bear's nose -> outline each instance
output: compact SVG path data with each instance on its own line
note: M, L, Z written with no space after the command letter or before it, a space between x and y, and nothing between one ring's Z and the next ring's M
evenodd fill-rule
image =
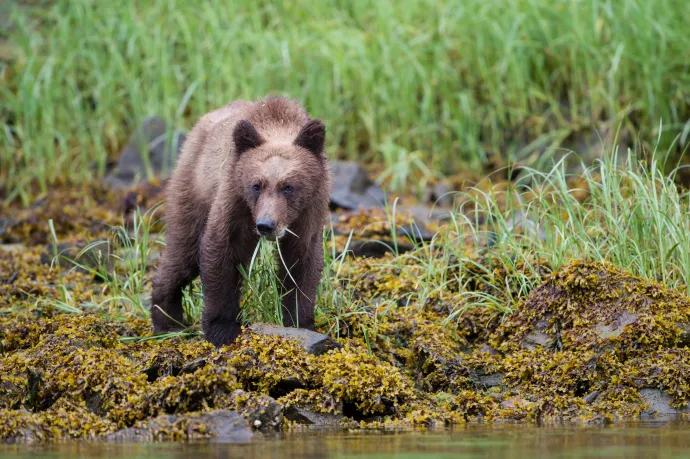
M262 235L266 235L270 234L274 231L276 227L276 223L272 220L259 220L256 224L256 228L258 232Z

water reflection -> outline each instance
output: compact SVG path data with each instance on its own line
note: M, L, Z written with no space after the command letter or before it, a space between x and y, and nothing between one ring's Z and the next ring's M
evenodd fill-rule
M285 434L270 438L263 438L247 444L110 444L87 442L73 442L54 445L0 445L0 456L4 458L147 458L192 458L196 459L255 458L305 458L312 459L335 458L423 458L427 459L446 458L565 458L610 457L643 458L666 457L690 457L690 423L648 422L606 427L533 427L521 425L480 426L474 425L446 430L388 433L359 431L353 432L341 432L327 431Z

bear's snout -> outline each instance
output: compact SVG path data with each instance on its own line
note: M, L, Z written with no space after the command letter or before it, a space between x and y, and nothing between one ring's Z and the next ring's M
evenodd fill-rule
M276 228L276 222L271 219L261 219L256 222L256 229L259 234L263 236L267 236L272 234Z

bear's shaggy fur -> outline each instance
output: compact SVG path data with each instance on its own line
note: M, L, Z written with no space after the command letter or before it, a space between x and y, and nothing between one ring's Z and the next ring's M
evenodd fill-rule
M330 188L330 168L324 152L325 126L320 120L312 119L297 102L282 98L267 98L256 102L238 100L203 116L189 134L167 189L167 244L154 281L152 299L152 319L155 333L183 328L182 289L200 274L204 293L203 328L206 339L217 346L232 343L241 330L237 320L242 277L238 267L248 265L260 236L277 239L285 264L281 262L280 279L284 290L283 303L284 325L314 329L314 305L323 264L323 227L327 220Z

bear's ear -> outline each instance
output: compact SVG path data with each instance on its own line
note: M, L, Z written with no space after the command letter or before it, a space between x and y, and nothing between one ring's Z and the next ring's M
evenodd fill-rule
M245 120L241 120L236 125L233 132L233 139L235 146L235 151L238 155L257 147L264 143L264 139L259 134L251 123Z
M324 149L326 130L324 123L318 119L312 119L305 124L302 128L294 141L294 145L307 149L316 155L322 155Z

